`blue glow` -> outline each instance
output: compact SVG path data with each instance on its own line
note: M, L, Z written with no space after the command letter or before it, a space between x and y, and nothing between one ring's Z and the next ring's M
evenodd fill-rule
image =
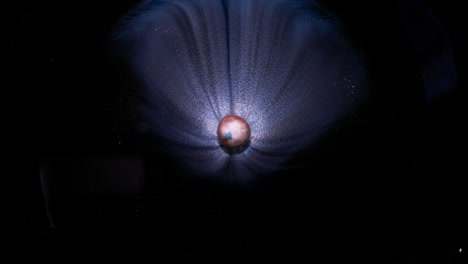
M367 93L365 72L361 62L340 28L337 18L312 1L272 0L237 0L233 1L179 0L149 1L136 10L136 14L123 21L115 32L113 40L118 54L129 67L129 74L137 79L136 91L140 96L131 100L138 111L137 119L147 125L153 135L167 140L167 152L176 158L194 173L222 179L227 178L236 181L253 180L255 175L264 175L279 169L286 160L299 150L312 145L327 133L327 129L352 114L365 99ZM250 148L238 155L228 155L220 148L216 133L219 122L227 114L235 114L245 118L251 128Z

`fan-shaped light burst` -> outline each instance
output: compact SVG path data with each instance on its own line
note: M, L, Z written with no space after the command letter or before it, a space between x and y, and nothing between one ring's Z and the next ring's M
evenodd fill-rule
M146 2L136 9L134 14L121 22L114 34L113 42L120 57L129 66L130 72L137 82L136 89L138 96L132 102L138 111L138 119L147 124L151 133L167 142L167 152L195 173L223 178L227 176L239 180L252 179L253 175L270 173L277 169L294 153L315 143L338 121L352 114L354 110L366 98L365 75L361 62L341 29L337 18L312 1L274 0L167 0ZM217 135L218 126L223 117L232 114L242 117L250 126L250 141L246 150L234 154L223 151Z

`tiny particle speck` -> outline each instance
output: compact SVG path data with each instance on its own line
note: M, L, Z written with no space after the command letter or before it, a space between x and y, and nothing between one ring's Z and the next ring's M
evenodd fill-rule
M462 248L459 248L459 253L462 253Z

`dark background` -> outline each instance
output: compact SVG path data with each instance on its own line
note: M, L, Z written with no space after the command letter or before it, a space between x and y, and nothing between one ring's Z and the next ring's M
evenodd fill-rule
M325 138L320 144L293 157L285 169L248 186L227 185L188 176L163 152L149 151L141 147L142 140L131 135L127 125L125 68L116 65L110 56L107 40L111 28L133 5L134 0L86 3L17 1L5 9L7 24L6 51L7 83L3 88L2 112L6 113L3 145L11 148L15 161L6 163L7 172L2 185L2 209L6 223L0 231L3 242L15 248L39 248L53 255L69 250L117 247L124 249L121 253L137 249L147 252L173 253L177 256L210 255L241 261L253 255L322 258L329 259L368 260L374 263L464 263L467 254L458 250L464 247L468 252L467 194L463 179L466 174L465 119L463 115L467 41L463 20L467 9L461 1L409 1L416 6L424 4L438 17L449 34L458 78L457 86L431 101L426 100L420 73L421 66L432 55L419 55L418 50L428 48L412 45L405 30L409 22L401 19L403 2L369 4L361 1L322 1L340 17L349 35L365 57L371 81L371 99L358 115Z

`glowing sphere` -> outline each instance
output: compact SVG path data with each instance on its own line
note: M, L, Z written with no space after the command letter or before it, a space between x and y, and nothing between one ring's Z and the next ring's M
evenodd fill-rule
M250 127L246 120L239 116L235 115L228 115L223 118L220 122L218 126L217 132L218 138L222 146L226 148L232 148L232 149L241 147L247 144L250 137Z

